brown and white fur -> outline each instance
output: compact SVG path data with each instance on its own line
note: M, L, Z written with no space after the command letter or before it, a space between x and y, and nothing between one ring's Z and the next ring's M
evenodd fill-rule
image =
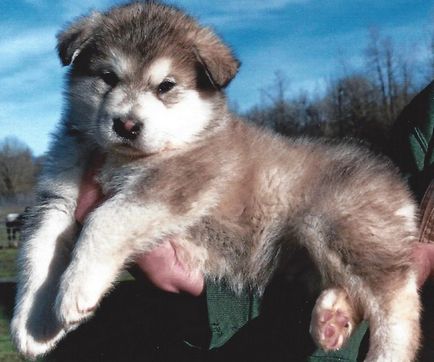
M177 9L152 2L139 2L81 18L58 36L59 55L64 65L70 65L64 116L52 143L38 187L38 202L28 216L20 258L20 274L12 334L19 351L30 358L46 353L66 333L90 316L104 295L108 292L122 268L138 254L152 249L168 236L175 236L190 267L210 280L224 280L236 291L251 289L261 293L275 273L286 273L294 263L293 257L306 250L320 276L323 291L314 309L311 328L313 337L322 348L337 349L341 347L360 318L368 319L371 328L370 347L366 361L410 361L415 358L419 341L419 301L415 273L412 267L411 250L417 234L415 206L407 188L392 165L357 146L298 139L286 139L244 123L228 111L223 90L236 74L239 64L230 51L212 31L201 26ZM106 161L97 177L108 199L87 216L80 233L75 225L74 214L83 170L94 152L105 153Z

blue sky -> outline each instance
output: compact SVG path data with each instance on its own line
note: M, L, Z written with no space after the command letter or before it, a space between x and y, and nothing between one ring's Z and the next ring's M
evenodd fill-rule
M242 63L240 73L228 89L229 99L243 111L260 102L260 90L272 84L276 70L284 72L288 78L293 92L304 90L320 92L337 69L342 59L348 65L356 67L363 63L363 51L366 46L369 28L379 28L382 34L391 36L396 44L408 49L422 59L426 56L426 44L434 27L434 4L428 0L223 0L216 1L195 0L172 0L171 2L185 9L200 19L202 23L212 26L232 47ZM55 52L55 35L68 21L93 9L105 9L122 1L110 0L0 0L0 142L4 137L13 136L28 144L36 155L40 155L46 151L49 140L49 134L53 131L61 113L63 76L67 68L62 68Z

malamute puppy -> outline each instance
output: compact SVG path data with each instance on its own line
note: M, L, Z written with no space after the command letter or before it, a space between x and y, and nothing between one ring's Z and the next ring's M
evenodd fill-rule
M306 250L320 274L324 291L316 304L311 325L312 335L322 348L336 349L342 346L359 318L369 319L371 335L367 361L409 362L415 358L419 340L419 301L411 253L417 234L415 207L409 192L392 165L355 146L283 138L244 123L228 111L223 90L237 73L239 64L227 46L211 31L177 9L152 2L139 2L81 18L58 36L58 51L64 65L70 65L64 115L53 142L38 187L38 201L27 221L20 258L20 274L12 334L19 351L30 358L45 353L68 331L90 316L125 264L136 255L152 249L168 236L176 236L191 267L209 279L224 280L236 291L251 289L261 293L273 275L287 271L293 255L299 250ZM96 152L106 154L106 162L97 177L108 199L88 216L79 235L74 218L81 177L91 155ZM333 337L329 332L333 323Z

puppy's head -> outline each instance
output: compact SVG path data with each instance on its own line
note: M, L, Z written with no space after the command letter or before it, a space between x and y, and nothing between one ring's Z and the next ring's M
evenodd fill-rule
M224 109L225 103L222 91L236 74L239 64L227 46L210 30L199 26L194 20L177 9L152 2L132 4L113 9L106 13L94 13L75 22L65 31L58 35L58 52L63 65L72 65L69 75L67 121L71 127L85 134L105 149L130 154L147 155L161 152L162 150L178 148L197 139L223 121L219 115Z

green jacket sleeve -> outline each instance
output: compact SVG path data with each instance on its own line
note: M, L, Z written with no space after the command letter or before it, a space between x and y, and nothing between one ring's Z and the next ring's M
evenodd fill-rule
M420 201L430 181L433 179L434 173L433 160L434 162L434 141L433 137L434 121L434 82L432 82L409 103L401 113L395 124L391 134L391 143L390 156L396 163L407 177L410 185Z

